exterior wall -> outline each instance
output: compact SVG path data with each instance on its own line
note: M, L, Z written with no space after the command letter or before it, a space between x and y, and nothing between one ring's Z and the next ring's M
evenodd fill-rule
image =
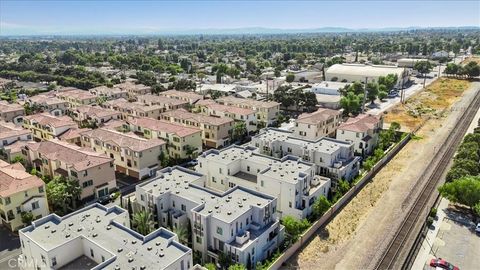
M25 114L25 113L24 109L20 109L22 110L5 112L0 112L0 119L6 122L12 122L15 124L21 124L23 121L23 117Z
M37 187L29 189L26 191L19 192L9 197L11 203L7 204L5 198L0 197L0 211L2 222L8 224L8 227L13 231L17 230L24 226L21 217L21 212L32 212L34 219L40 218L49 214L47 198L46 197L46 188L44 184L41 190ZM38 203L39 208L33 210L32 203ZM9 217L9 216L13 216L13 219Z
M311 124L296 122L295 127L293 131L294 136L304 139L311 140L316 140L326 136L330 136L334 135L336 130L340 123L340 116L330 118L326 121L316 124Z
M56 128L53 128L49 126L43 126L37 123L32 123L31 121L25 120L23 124L23 127L32 131L33 136L36 140L40 141L45 140L49 140L57 137L67 131L67 130L77 128L77 125L75 124L65 126Z
M9 137L0 139L0 147L3 147L11 144L17 141L27 141L32 139L32 135L30 134L23 134L25 135L15 136Z

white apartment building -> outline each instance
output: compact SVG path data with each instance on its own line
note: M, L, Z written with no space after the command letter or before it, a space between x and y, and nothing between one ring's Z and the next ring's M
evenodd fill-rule
M295 126L292 130L295 137L311 140L316 140L323 137L328 136L334 136L336 130L340 123L341 117L341 111L337 110L333 110L324 108L320 108L316 111L311 113L304 113L299 116L295 122Z
M196 172L180 167L165 168L157 172L157 177L149 181L136 186L136 200L142 209L155 210L161 227L177 228L181 226L188 227L189 221L192 234L194 252L201 258L203 263L212 262L217 263L222 252L235 263L246 265L249 260L253 265L273 254L283 239L284 228L280 223L276 214L277 198L238 186L231 188L224 192L219 192L206 187L206 176Z
M118 206L106 207L99 204L94 204L62 217L52 214L32 222L31 226L24 228L19 231L22 253L19 258L19 264L25 269L91 269L95 270L104 269L155 269L186 270L193 267L192 250L184 245L180 244L177 235L163 228L158 229L149 234L144 236L130 229L130 224L128 212Z
M354 147L353 143L325 137L315 141L307 140L295 137L292 132L273 128L268 128L256 136L254 136L249 144L258 148L258 152L264 154L279 158L288 155L292 155L297 156L308 162L311 162L317 165L316 170L317 174L331 178L333 180L343 179L350 180L358 175L360 158L354 156Z
M213 149L205 152L198 158L198 164L195 170L207 176L207 186L224 191L235 186L241 186L267 194L277 198L277 211L280 217L289 215L301 219L307 217L312 211L312 206L315 200L322 195L327 197L330 187L330 179L325 177L315 175L315 164L309 163L302 160L298 157L287 155L280 159L262 155L255 152L256 148L249 146L234 146L221 150L217 150Z
M378 143L379 135L383 125L383 118L378 116L371 115L365 114L361 114L357 116L350 118L344 123L339 126L337 130L336 138L343 141L352 142L354 146L355 154L359 155L364 157L372 153Z

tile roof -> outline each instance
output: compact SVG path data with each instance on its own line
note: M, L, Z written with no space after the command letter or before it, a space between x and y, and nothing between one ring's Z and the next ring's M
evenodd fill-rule
M41 114L37 114L26 116L24 118L31 121L36 122L42 125L46 125L54 127L61 127L71 125L76 126L76 124L70 117L66 116L54 116L48 113L39 113Z
M254 109L259 108L270 108L275 107L280 105L279 103L272 101L261 101L250 99L237 98L233 96L226 96L228 97L224 97L217 99L217 102L223 103L226 105L232 104L238 106L244 106L249 107Z
M195 103L196 101L204 99L204 97L203 96L190 91L182 91L172 90L169 90L159 93L159 95L176 97L181 98L186 98L190 99Z
M17 126L12 123L8 123L3 121L0 121L0 139L3 139L13 137L19 137L19 136L31 134L31 131L27 129L22 128L21 126Z
M139 91L150 90L151 87L143 85L144 84L137 84L130 82L126 82L122 83L114 85L114 87L122 89L128 91L132 92Z
M73 139L78 138L80 137L82 132L92 130L89 128L78 128L74 129L70 129L61 135L59 137L60 140L69 140Z
M66 103L66 101L60 99L55 97L48 94L43 94L34 96L28 98L29 102L36 104L43 105L52 105Z
M380 121L379 117L367 114L361 114L357 116L349 118L346 122L343 123L337 128L341 130L346 130L358 132L365 132L371 129L374 129L376 124Z
M121 114L117 111L112 110L97 106L83 105L85 106L80 106L73 110L86 115L90 117L103 117L119 115Z
M96 95L109 95L125 93L126 95L127 91L126 90L116 87L110 88L106 86L100 86L93 88L89 89L89 92L93 94L96 93Z
M179 100L181 99L170 98L166 96L161 96L149 94L145 94L147 95L139 95L137 96L137 100L142 103L149 104L157 104L163 106L167 105L172 106L176 106L188 104L188 102L187 101Z
M233 119L226 117L219 118L221 117L206 116L201 114L191 113L184 109L178 109L176 110L168 111L162 114L162 116L167 116L169 117L192 121L192 122L201 123L209 125L221 125L233 122Z
M187 127L162 120L158 120L150 118L144 117L138 118L132 118L126 121L131 124L152 130L164 132L171 134L172 133L180 137L184 137L190 135L201 132L201 130L195 128Z
M44 186L44 182L39 178L26 172L24 167L20 163L10 164L7 163L8 165L0 163L0 197L8 197L16 193L24 191L32 188Z
M296 121L297 122L299 123L314 124L314 125L327 120L333 117L340 116L341 112L339 110L335 110L323 108L319 108L317 111L310 113L304 113L300 115Z
M92 139L96 139L103 142L109 142L120 147L130 149L134 151L141 151L155 147L160 146L165 144L166 142L160 139L155 138L151 139L145 139L133 134L127 134L112 130L103 128L86 131L81 133L82 136L86 136Z
M24 107L19 104L15 103L9 103L5 101L0 101L0 112L12 112L17 111L24 110Z
M27 148L40 153L48 159L54 161L58 160L63 162L72 167L77 171L82 171L103 164L108 163L114 160L103 154L98 153L85 148L80 147L76 145L61 141L57 139L53 139L49 141L43 141L38 143L32 144L26 146Z
M122 98L113 100L104 103L104 106L108 106L113 107L113 109L121 111L126 110L138 111L143 112L149 112L155 110L162 110L163 108L162 106L158 105L148 105L138 102L129 102L126 100Z
M255 114L255 111L251 109L245 108L236 107L230 106L214 103L210 104L205 106L213 110L218 111L236 114L239 115L248 115Z
M89 99L96 98L96 96L92 94L87 91L79 89L74 88L70 88L65 91L64 91L57 93L57 96L62 97L66 97L78 99L82 100L85 99Z

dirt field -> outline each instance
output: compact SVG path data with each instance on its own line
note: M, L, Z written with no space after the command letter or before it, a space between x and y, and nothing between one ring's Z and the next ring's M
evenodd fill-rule
M480 56L476 55L478 56L472 56L468 58L463 61L462 62L463 65L465 65L472 61L477 62L477 64L480 64Z
M417 180L440 145L447 136L461 110L445 110L444 114L430 119L417 133L418 138L408 143L402 151L387 164L341 212L296 256L294 256L283 269L373 269L373 264L381 254L377 251L385 249L386 243L385 238L393 234L392 228L401 221L399 217L411 202L405 199L412 189L419 190L415 185ZM475 83L469 91L462 91L463 97L456 96L460 90L451 90L438 104L451 104L443 108L435 103L428 104L433 108L445 109L449 107L456 101L454 108L460 108L465 107L466 101L470 100L480 87L480 83ZM446 90L441 81L430 90L435 95ZM463 84L454 80L457 87L467 87L467 83ZM410 122L401 122L402 118L395 119L405 125ZM419 93L423 97L425 94ZM414 100L418 97L412 97Z
M469 81L446 78L440 78L434 82L423 91L413 96L407 100L405 104L400 104L392 108L385 116L385 123L398 122L406 130L412 131L428 118L435 118L442 117L445 109L450 107L462 94L468 87Z

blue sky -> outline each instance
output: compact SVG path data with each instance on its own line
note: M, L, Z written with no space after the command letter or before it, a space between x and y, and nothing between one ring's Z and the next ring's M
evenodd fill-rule
M23 34L69 34L135 33L144 34L165 31L199 29L214 29L257 27L295 29L330 27L371 28L421 26L426 27L451 26L480 26L480 1L332 1L186 1L60 1L42 1L0 0L0 35Z

